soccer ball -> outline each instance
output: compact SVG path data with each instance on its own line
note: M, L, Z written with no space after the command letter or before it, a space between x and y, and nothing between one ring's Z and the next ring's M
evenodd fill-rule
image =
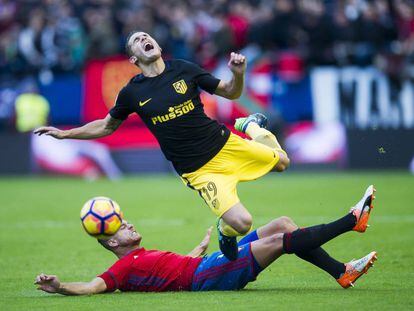
M83 227L88 234L94 237L99 238L107 238L116 233L121 225L123 216L119 206L116 202L106 197L95 197L86 202L83 206L80 213L80 217Z

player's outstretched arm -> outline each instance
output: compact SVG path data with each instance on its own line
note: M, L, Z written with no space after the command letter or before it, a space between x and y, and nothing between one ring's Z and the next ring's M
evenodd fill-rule
M208 228L207 232L204 238L199 245L198 245L188 254L186 255L188 256L195 257L193 258L199 257L205 254L208 248L208 247L210 240L212 229L212 227Z
M90 282L80 282L64 283L59 280L57 276L53 275L47 275L42 273L36 277L35 282L38 290L42 290L49 293L58 293L64 295L88 295L102 293L106 291L106 285L103 279L98 277L94 279Z
M246 66L247 61L244 55L232 52L228 64L229 69L232 71L233 75L231 81L225 81L221 80L215 92L218 95L224 97L228 99L236 99L240 97L242 93L244 84L244 77Z
M124 121L112 118L109 114L103 119L101 119L90 122L81 127L71 129L67 130L61 130L54 127L41 127L35 130L34 133L40 136L45 135L51 136L57 139L66 139L70 138L75 139L92 139L101 137L106 136L112 134L120 125Z

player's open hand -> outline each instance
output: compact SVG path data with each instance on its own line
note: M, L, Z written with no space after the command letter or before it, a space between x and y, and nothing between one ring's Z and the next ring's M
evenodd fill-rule
M245 56L241 54L233 52L230 55L230 59L228 63L228 66L231 71L235 74L244 74L246 67L246 65L247 61Z
M200 244L201 254L199 255L204 255L206 252L208 248L210 241L212 229L212 227L208 228L208 229L204 238L201 242Z
M57 293L59 289L60 285L60 282L56 275L47 275L42 273L36 277L34 285L38 285L37 290L42 290L49 293Z
M46 135L51 136L57 139L61 139L65 138L64 133L66 132L57 128L48 126L49 127L41 127L35 130L34 129L34 134L36 134L40 136L42 135Z

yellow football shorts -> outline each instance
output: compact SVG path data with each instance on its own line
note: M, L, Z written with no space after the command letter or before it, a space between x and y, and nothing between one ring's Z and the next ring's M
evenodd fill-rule
M251 140L246 140L235 134L231 134L227 142L217 155L202 167L196 171L190 173L186 173L181 176L184 183L191 188L198 191L200 195L215 214L220 217L229 209L240 201L238 197L236 187L239 182L254 180L266 174L276 165L279 160L279 153L267 146Z

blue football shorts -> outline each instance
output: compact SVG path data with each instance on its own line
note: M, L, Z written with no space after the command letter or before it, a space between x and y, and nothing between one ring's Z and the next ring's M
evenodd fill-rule
M254 231L239 242L239 254L237 260L233 261L229 261L220 251L216 252L204 257L202 261L194 273L192 287L192 291L210 291L215 290L219 291L228 290L238 290L243 288L250 282L255 281L257 276L262 270L253 255L251 249L251 242L257 239L257 233Z

